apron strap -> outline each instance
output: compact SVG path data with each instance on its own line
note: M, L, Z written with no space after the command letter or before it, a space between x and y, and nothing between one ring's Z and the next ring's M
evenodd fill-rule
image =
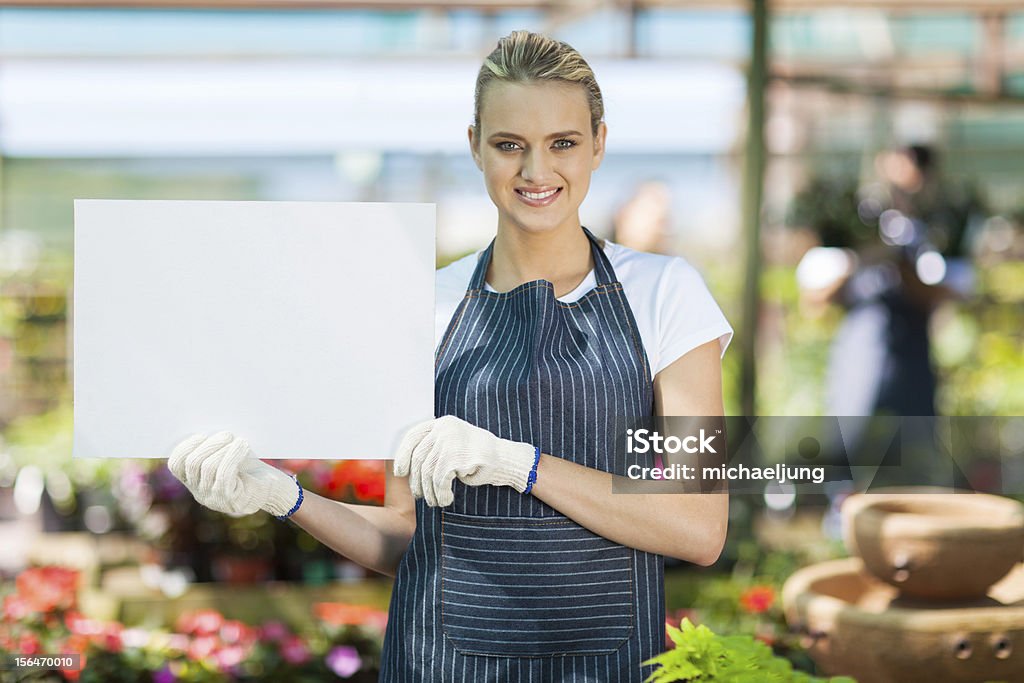
M582 229L589 239L592 247L592 253L595 266L594 270L597 285L609 285L617 282L617 277L608 257L605 254L598 240L587 228L583 227Z
M616 276L613 268L595 236L587 228L581 227L590 242L594 264L595 277L597 285L608 285L616 282ZM481 291L485 289L485 281L486 273L492 257L495 240L494 239L480 255L469 284L468 291Z
M494 238L488 246L480 255L469 284L468 291L483 291L485 288L485 280L486 272L490 262L494 244Z

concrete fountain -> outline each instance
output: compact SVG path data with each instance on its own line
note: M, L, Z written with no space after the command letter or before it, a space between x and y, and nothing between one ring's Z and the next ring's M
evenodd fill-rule
M852 557L813 565L795 572L786 582L782 596L787 622L803 634L810 655L825 674L852 676L861 683L984 683L988 681L1022 682L1024 674L1024 506L1014 500L988 494L943 492L926 487L850 495L842 505L843 537Z

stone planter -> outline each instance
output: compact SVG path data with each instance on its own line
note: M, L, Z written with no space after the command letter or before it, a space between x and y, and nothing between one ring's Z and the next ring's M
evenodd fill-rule
M846 499L841 510L844 540L850 553L860 557L871 574L899 589L901 595L938 600L958 600L984 597L989 587L1003 577L1021 559L1024 552L1024 506L1014 500L985 494L921 493L891 490L883 493L855 494Z
M933 603L901 597L897 589L868 575L858 557L816 564L796 572L785 583L782 596L787 622L807 635L809 653L825 673L848 675L863 683L976 683L984 681L1024 681L1024 567L1019 565L983 597L970 601Z

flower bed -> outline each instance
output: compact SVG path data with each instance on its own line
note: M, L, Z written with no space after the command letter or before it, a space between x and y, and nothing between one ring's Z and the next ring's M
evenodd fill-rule
M343 680L361 683L378 680L380 648L388 615L372 607L334 603L316 603L311 627L297 633L281 621L267 621L257 626L226 618L216 610L204 609L182 614L171 629L126 628L121 622L92 619L77 612L78 571L52 566L27 569L18 576L13 587L6 586L0 630L0 654L80 654L85 665L81 671L25 672L18 680L39 680L39 676L58 676L58 680L101 683L137 682L156 683L204 683Z

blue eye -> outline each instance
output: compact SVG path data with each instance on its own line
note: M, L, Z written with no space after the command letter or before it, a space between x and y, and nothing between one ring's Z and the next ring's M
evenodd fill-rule
M554 147L557 149L569 149L577 145L577 144L574 140L566 139L560 139L554 142Z
M515 151L518 149L518 145L516 143L508 141L499 142L495 145L498 150L508 152Z

